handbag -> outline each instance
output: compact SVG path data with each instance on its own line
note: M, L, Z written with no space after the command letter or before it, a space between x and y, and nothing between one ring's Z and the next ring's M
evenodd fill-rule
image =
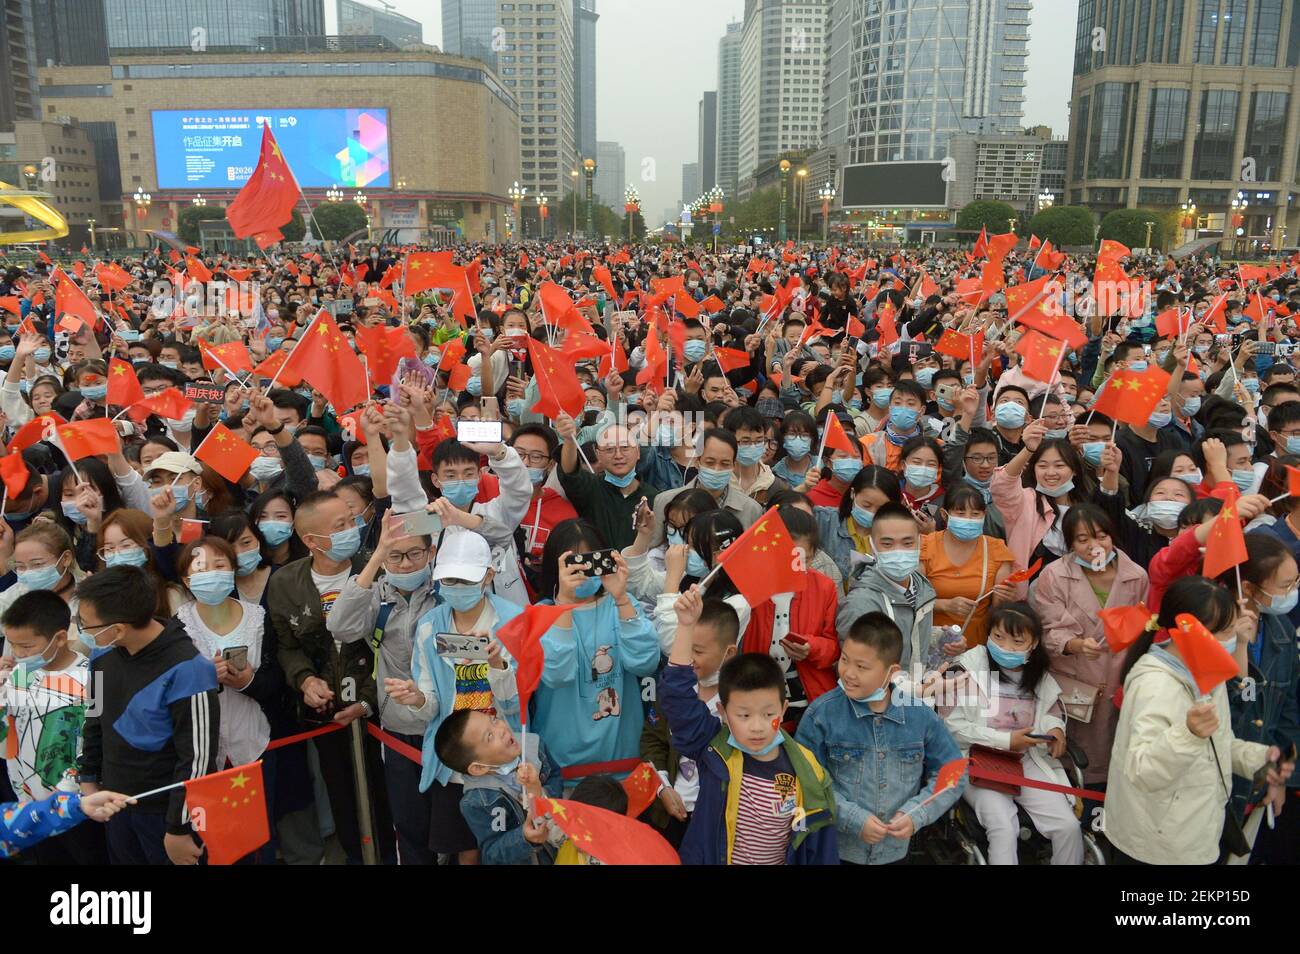
M1093 717L1095 706L1102 694L1104 687L1095 686L1071 676L1053 671L1051 675L1061 689L1059 700L1067 717L1082 723L1089 723Z
M1213 737L1209 738L1216 765L1216 772L1227 799L1224 808L1224 823L1220 841L1220 861L1231 855L1242 856L1250 856L1253 846L1245 834L1242 822L1233 808L1231 793L1223 781L1221 766Z

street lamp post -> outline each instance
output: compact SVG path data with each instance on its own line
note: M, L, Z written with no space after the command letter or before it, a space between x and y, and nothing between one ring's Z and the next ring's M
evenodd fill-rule
M570 176L573 181L572 186L573 211L571 237L576 237L577 231L578 188L577 178L580 174L578 170L574 169L570 171Z
M1195 238L1196 224L1196 214L1197 208L1195 203L1189 200L1181 203L1180 207L1182 214L1182 218L1180 223L1185 233L1190 230ZM1188 241L1186 233L1183 237L1184 242Z
M96 247L96 238L95 231L96 219L93 217L88 217L86 221L90 242L90 246L93 251Z
M535 197L535 201L538 208L539 220L539 238L545 240L545 226L548 215L547 207L549 202L548 197L539 194Z
M193 206L201 208L206 206L208 204L208 200L200 194L196 194L194 198L191 201Z
M144 191L143 187L139 187L133 196L133 201L136 207L137 221L147 218L148 209L152 201L152 195Z
M1038 199L1038 207L1039 211L1053 206L1054 202L1054 198L1052 193L1048 191L1039 192Z
M629 183L625 190L625 210L628 220L628 234L629 242L633 241L635 237L634 232L634 220L636 215L640 210L640 200L639 193L635 186Z
M781 243L786 242L787 230L786 208L788 189L788 182L791 166L788 160L782 159L779 164L781 190L777 240Z
M1146 240L1145 247L1148 254L1151 252L1151 243L1153 227L1153 222L1149 220L1145 223L1146 229Z
M801 234L804 206L806 199L806 190L808 170L801 167L796 173L795 194L797 243L801 243Z
M585 158L582 163L585 180L586 220L586 237L589 241L594 234L593 218L594 214L593 189L596 166L595 160L591 158Z
M724 192L716 183L706 196L708 201L707 208L713 215L713 251L716 255L718 238L720 231L720 216L724 208Z
M522 206L522 202L527 193L527 188L522 186L516 180L507 192L513 204L515 225L519 240L524 238L524 229L521 214Z
M336 186L331 186L326 193L327 200L332 203L339 203L343 201L344 195L343 190Z
M1245 221L1245 211L1249 204L1245 191L1238 190L1230 204L1231 215L1225 217L1224 239L1230 241L1230 248L1236 250L1238 243L1238 232L1242 230L1242 226Z
M830 204L834 200L836 193L834 186L828 183L821 187L818 194L822 204L823 232L823 246L828 242L828 235Z

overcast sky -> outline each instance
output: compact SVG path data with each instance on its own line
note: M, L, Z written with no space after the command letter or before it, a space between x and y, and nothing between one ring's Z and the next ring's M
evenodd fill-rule
M619 142L625 148L628 178L637 183L649 223L658 224L664 211L681 199L681 165L695 160L698 146L698 103L704 91L717 89L717 44L728 22L742 18L745 0L597 0L597 138ZM1036 0L1031 19L1024 125L1050 124L1058 135L1066 133L1078 0ZM441 0L390 0L399 12L423 22L425 42L441 46ZM327 24L334 29L336 4L326 0ZM642 168L652 159L654 179L643 181Z

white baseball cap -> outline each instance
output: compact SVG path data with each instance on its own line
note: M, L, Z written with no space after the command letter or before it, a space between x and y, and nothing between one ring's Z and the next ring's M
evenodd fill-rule
M490 547L485 538L476 532L460 528L453 527L447 529L438 550L432 580L455 579L476 583L482 581L491 565Z
M190 454L177 451L168 451L159 456L149 465L148 472L163 470L176 474L190 473L202 474L202 467L198 460Z

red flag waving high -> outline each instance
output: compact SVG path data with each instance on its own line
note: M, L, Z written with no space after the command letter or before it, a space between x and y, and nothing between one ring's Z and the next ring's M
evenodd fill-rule
M1239 673L1237 662L1227 650L1205 627L1197 618L1190 614L1184 613L1176 616L1176 625L1170 632L1174 643L1201 692L1207 694L1217 686Z
M297 183L268 125L264 125L259 160L251 176L227 210L226 216L238 238L246 238L262 232L276 232L291 220L293 210L298 201L299 193Z
M29 470L20 453L14 452L0 458L0 478L3 482L5 494L11 499L19 496L28 484Z
M109 363L107 403L119 407L128 407L144 399L145 396L131 363L114 357Z
M527 342L540 396L539 401L531 410L554 420L562 411L576 418L582 411L585 401L584 393L577 378L573 364L556 350L530 337Z
M206 847L209 865L229 865L267 843L270 837L261 762L259 761L185 782L187 805L196 830Z
M253 364L247 348L242 341L233 341L218 345L209 345L200 340L200 348L203 366L209 370L223 369L232 374L253 370Z
M56 413L51 412L35 418L22 426L15 434L9 443L7 448L10 454L16 454L40 441L50 439L54 436L56 426L66 423L64 419Z
M558 618L573 609L573 605L527 605L524 611L499 628L496 637L515 661L520 710L525 722L530 698L540 682L544 661L544 654L540 641L541 637L555 622Z
M58 439L68 457L75 461L89 456L118 453L122 448L112 420L105 418L93 418L63 425L58 428Z
M751 606L759 606L777 593L802 591L806 585L807 573L802 553L797 551L790 534L774 507L766 513L719 555L717 560Z
M61 270L56 269L53 276L56 282L55 293L55 307L57 316L72 315L94 328L99 318L93 305L82 289L78 286Z
M838 450L860 456L861 450L850 440L836 414L828 413L825 419L825 451Z
M636 818L654 802L662 786L662 780L650 762L643 762L623 779L622 785L628 798L627 818Z
M259 456L259 452L223 424L218 422L195 453L196 458L206 463L231 483L238 483L248 470L252 462Z
M1224 503L1212 525L1206 543L1206 551L1203 566L1203 575L1212 579L1226 571L1245 562L1248 558L1241 522L1235 498Z
M347 340L339 331L332 317L322 309L289 358L286 367L298 371L306 381L322 393L334 406L336 412L342 413L367 400L369 393L365 368Z
M965 334L952 329L947 329L943 333L934 348L936 352L954 357L960 361L967 361L978 362L984 351L984 332L978 332L974 335Z
M376 384L390 382L402 357L416 358L416 348L406 327L388 327L381 325L368 326L356 326L355 337L359 347L366 357L371 378Z
M1065 345L1057 340L1030 329L1021 338L1015 346L1016 352L1022 355L1023 360L1022 369L1023 373L1036 380L1051 383L1062 360L1061 356Z
M1145 372L1139 372L1126 369L1117 371L1110 376L1094 404L1097 411L1113 418L1138 427L1146 427L1153 410L1167 392L1171 375L1156 367L1149 367Z
M534 809L539 813L549 813L553 821L571 840L575 848L607 865L675 865L681 862L671 846L655 829L636 820L593 805L563 799L537 798Z
M1088 338L1082 331L1076 321L1065 315L1048 315L1037 307L1033 307L1018 318L1019 323L1049 336L1065 342L1075 349L1080 350L1087 344Z

